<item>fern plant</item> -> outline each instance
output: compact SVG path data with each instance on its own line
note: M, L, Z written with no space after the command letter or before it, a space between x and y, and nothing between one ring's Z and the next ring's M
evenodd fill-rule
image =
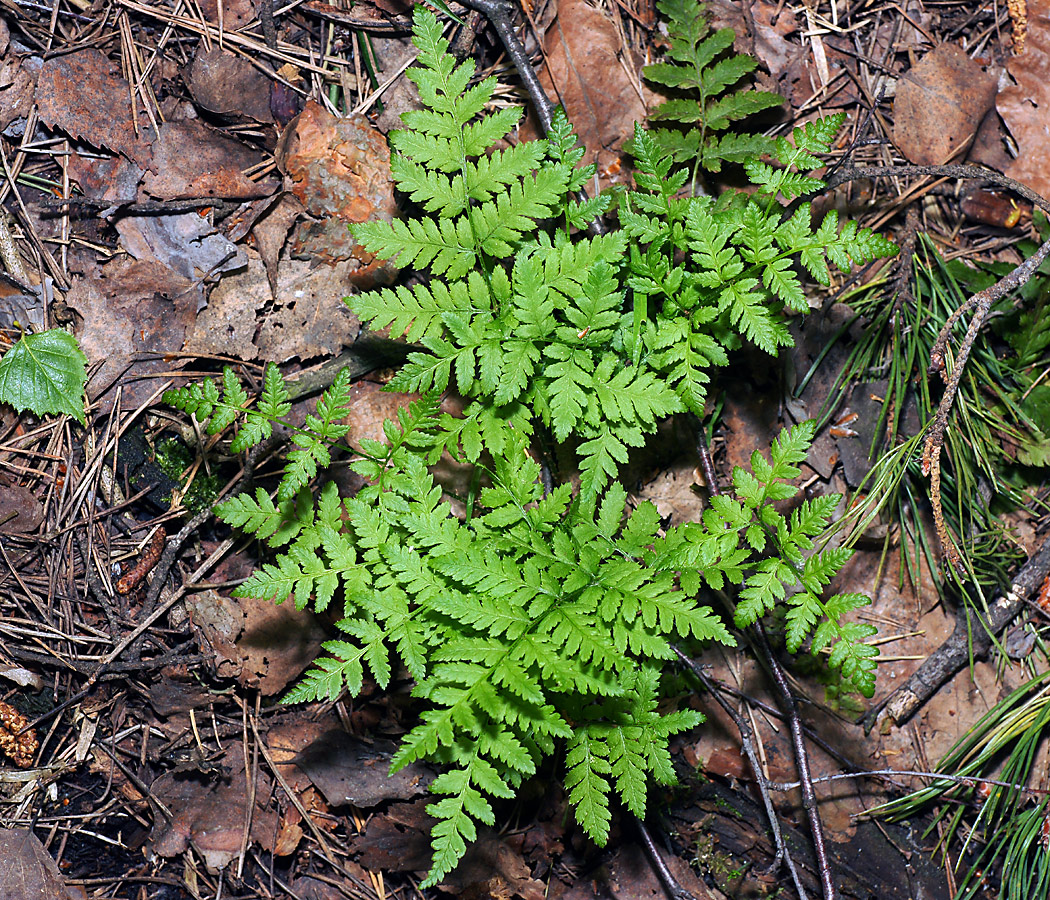
M704 5L696 0L658 0L657 7L669 22L670 44L666 60L643 68L644 77L673 95L649 112L650 121L677 123L677 128L658 127L651 133L657 145L677 162L691 165L694 189L699 169L719 173L724 162L740 164L771 151L774 141L762 135L729 130L733 124L754 114L781 104L783 100L778 94L741 87L740 82L756 68L757 62L750 55L730 53L735 37L734 29L728 28L712 31L706 16Z
M874 630L842 618L868 599L853 594L822 600L822 591L849 554L813 547L838 498L804 501L788 515L774 506L798 493L790 483L815 431L811 422L782 433L766 459L756 451L750 471L734 471L734 493L714 498L702 521L664 530L651 503L631 508L618 469L664 417L681 411L702 414L710 370L745 340L772 352L789 342L782 310L806 308L793 259L826 280L826 258L841 266L892 251L892 244L830 216L814 231L805 205L785 219L779 199L820 185L795 169L816 164L842 119L809 125L775 147L778 166L755 162L749 169L758 191L721 200L679 197L685 178L645 130L637 129L638 189L625 196L618 229L588 237L581 227L609 208L609 198L575 199L593 173L562 114L547 139L487 152L517 122L518 110L484 114L495 79L472 83L473 62L454 63L434 15L417 5L414 34L420 66L409 70L426 108L404 116L408 129L393 136L392 176L423 212L417 218L355 226L355 236L368 250L430 275L417 283L349 298L360 318L418 345L389 387L422 395L384 425L386 441L366 441L350 465L368 481L356 496L342 499L331 481L312 491L345 427L338 422L349 401L348 377L337 378L300 430L274 498L261 489L220 505L219 517L266 540L278 553L235 592L324 610L338 599L342 635L289 695L288 701L328 700L361 690L366 671L384 688L402 665L424 710L394 758L395 770L421 758L437 763L433 866L424 884L436 884L460 859L480 824L495 823L494 800L512 797L545 757L564 745L568 798L582 827L600 845L609 837L612 797L642 817L648 783L674 781L667 740L702 721L698 712L660 707L661 671L674 656L671 641L736 643L725 621L702 601L706 591L742 584L734 622L744 627L772 608L787 609L789 647L831 648L830 663L870 697L877 651L862 642ZM213 434L238 422L235 450L261 440L288 411L287 392L272 366L254 409L233 377L169 392L166 401L195 414ZM445 452L474 466L478 476L462 517L456 517L430 469ZM578 460L579 478L559 477L531 448L540 431ZM466 401L460 416L440 412L441 393L455 389Z

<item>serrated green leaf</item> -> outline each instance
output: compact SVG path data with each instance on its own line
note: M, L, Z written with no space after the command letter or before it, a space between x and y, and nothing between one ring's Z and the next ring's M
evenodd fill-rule
M0 402L8 403L18 411L30 411L38 415L70 415L83 425L86 421L84 409L84 391L86 383L86 358L73 336L59 329L22 336L0 359Z

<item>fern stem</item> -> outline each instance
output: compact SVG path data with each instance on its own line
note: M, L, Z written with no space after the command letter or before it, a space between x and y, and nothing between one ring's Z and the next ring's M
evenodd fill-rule
M774 682L783 708L787 716L802 794L802 801L810 826L818 871L824 900L835 900L837 893L826 848L824 832L817 805L797 702L791 689L784 670L769 644L760 619L752 626L759 639L759 644L770 666Z
M769 793L769 783L765 777L755 746L756 742L751 724L722 695L715 684L711 681L696 662L687 656L673 644L672 649L679 659L723 709L737 727L743 749L755 779L770 825L774 840L775 858L769 869L771 873L778 869L781 861L786 864L801 900L808 899L796 866L783 838L778 817Z

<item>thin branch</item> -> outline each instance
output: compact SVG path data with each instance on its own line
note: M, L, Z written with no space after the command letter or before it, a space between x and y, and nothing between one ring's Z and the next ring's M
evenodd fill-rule
M822 826L812 786L807 753L797 703L788 683L784 671L768 643L760 621L750 629L756 637L755 644L762 652L773 677L792 737L792 745L800 780L803 786L803 803L810 825L818 874L821 883L824 900L834 900L836 892ZM712 495L718 495L720 491L702 428L697 443L700 466ZM743 740L742 717L734 717ZM755 769L756 777L760 783L765 780L760 769ZM796 886L804 898L801 886L796 877ZM770 813L772 822L776 814ZM771 803L766 810L772 810Z
M996 779L977 776L969 776L920 770L900 769L881 769L879 770L867 770L850 773L841 773L813 778L811 784L829 783L852 779L871 777L889 780L896 788L901 786L891 779L898 777L918 777L975 787L983 784L1011 789L1028 795L1043 796L1050 794L1050 789L1040 789L1021 784ZM779 792L793 791L801 786L801 782L777 782L767 781L768 790Z
M503 44L509 58L517 71L536 110L544 133L549 132L555 107L540 83L522 43L515 30L513 19L515 8L508 0L462 0L466 5L484 14L492 25Z
M486 16L502 42L509 58L517 71L536 110L544 135L549 133L556 107L542 87L522 42L518 36L514 26L515 6L506 0L461 0L464 4ZM605 226L600 215L596 216L588 225L588 233L594 236L605 234ZM576 194L581 203L588 199L587 191L581 190Z
M797 702L788 683L784 670L768 642L760 619L752 627L767 660L770 664L774 683L787 717L802 793L802 803L810 825L819 876L825 900L834 900L837 894L826 847L824 833L813 786Z
M684 654L676 647L672 647L681 662L720 705L737 727L741 741L741 745L753 774L769 821L774 840L775 858L769 870L774 871L783 859L787 866L801 900L808 900L798 871L784 840L778 817L767 788L768 782L763 772L756 748L755 736L751 724L724 697L717 687L696 662Z
M865 178L912 176L951 178L986 181L1007 188L1050 214L1050 202L1026 185L995 171L972 165L935 165L867 166L861 167L846 165L826 178L826 190L830 190L848 181Z
M1034 254L993 285L974 295L963 307L974 308L974 314L959 347L959 351L932 425L927 435L922 460L922 472L931 476L931 498L933 502L935 522L942 546L950 561L958 568L962 567L958 551L947 532L943 517L940 494L940 458L948 417L954 402L965 366L980 330L986 321L994 302L1026 283L1050 253L1050 239L1038 248ZM944 354L943 348L939 354L931 357L931 372L943 370ZM942 348L947 344L947 336L943 329L936 345ZM954 322L950 318L944 329Z
M977 659L986 655L992 645L993 636L1000 634L1016 616L1050 573L1050 538L1047 538L1038 552L1019 571L1007 592L990 604L986 619L968 604L959 612L953 634L924 661L911 677L866 714L861 721L866 732L871 730L884 712L899 726L927 702L940 687L968 664L971 658Z
M930 494L935 526L942 549L950 562L959 571L964 571L959 551L946 526L941 495L941 476L940 459L947 423L965 367L979 333L986 321L995 302L1025 284L1050 253L1050 239L1039 247L1034 254L996 283L966 300L949 318L942 329L931 353L929 373L943 372L947 346L952 328L964 314L973 309L971 321L960 343L957 357L925 442L922 460L922 472L931 478ZM1050 202L1026 185L1001 174L975 166L959 165L931 166L912 165L881 167L856 167L848 163L827 178L827 190L852 179L911 175L981 180L1004 186L1050 214Z
M659 851L650 833L641 819L635 819L643 847L655 872L672 900L696 900L695 896L681 885L670 870Z

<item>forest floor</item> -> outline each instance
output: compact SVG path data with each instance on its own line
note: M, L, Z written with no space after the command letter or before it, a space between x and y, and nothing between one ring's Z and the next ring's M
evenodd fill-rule
M557 780L531 782L438 889L416 887L429 864L428 769L418 764L388 778L390 757L412 711L408 685L330 704L282 705L280 698L319 653L332 623L292 607L230 598L265 552L206 514L243 465L159 401L163 390L230 365L256 386L268 360L297 378L336 358L355 372L352 438L376 437L403 399L380 390L386 376L360 323L339 299L378 277L353 246L346 224L397 209L383 166L387 133L417 100L402 72L414 60L403 0L274 5L273 0L58 0L0 5L0 148L2 152L0 326L5 348L25 330L69 326L89 360L88 422L0 411L0 900L27 897L365 899L456 896L512 898L661 897L664 889L629 817L617 817L609 847L596 849L573 823ZM870 595L881 651L875 699L844 693L819 664L791 668L831 862L842 897L950 897L965 866L956 844L936 853L937 833L870 818L869 809L923 782L910 774L821 782L827 776L876 770L929 771L999 700L1043 670L1040 607L1018 606L993 650L932 686L922 706L889 716L918 667L954 635L964 594L990 603L1043 544L1039 499L1050 452L1036 421L1026 443L992 429L1001 469L1025 499L998 510L980 591L946 574L922 477L904 503L864 525L855 555L833 587ZM828 167L978 164L1050 197L1050 6L1024 3L713 0L712 25L735 29L737 50L755 57L757 86L784 96L767 121L772 134L836 111L849 117ZM839 492L856 503L871 491L872 446L887 449L882 408L889 387L877 364L846 383L840 377L875 316L855 317L850 297L907 289L917 259L1018 266L1038 239L1031 202L966 181L908 173L843 181L818 201L894 238L907 252L812 291L811 314L792 323L796 346L777 360L745 352L720 377L722 405L712 413L712 461L723 479L785 425L815 416L822 425L801 480L809 493ZM696 898L791 896L741 746L738 725L705 693L689 701L710 720L673 747L683 784L655 798L649 828L675 879ZM543 83L565 107L606 187L632 178L622 144L658 99L640 74L667 46L651 0L529 0L516 23ZM699 661L751 727L766 780L796 783L797 759L764 668L751 657L712 650ZM687 422L663 427L658 451L631 461L632 501L652 500L667 524L697 519L707 498ZM454 44L500 80L499 103L525 103L518 76L483 15L450 3L467 22ZM780 822L812 896L821 889L798 789L773 794ZM917 402L905 409L895 443L922 431ZM1041 745L1027 783L1046 788L1046 747Z

